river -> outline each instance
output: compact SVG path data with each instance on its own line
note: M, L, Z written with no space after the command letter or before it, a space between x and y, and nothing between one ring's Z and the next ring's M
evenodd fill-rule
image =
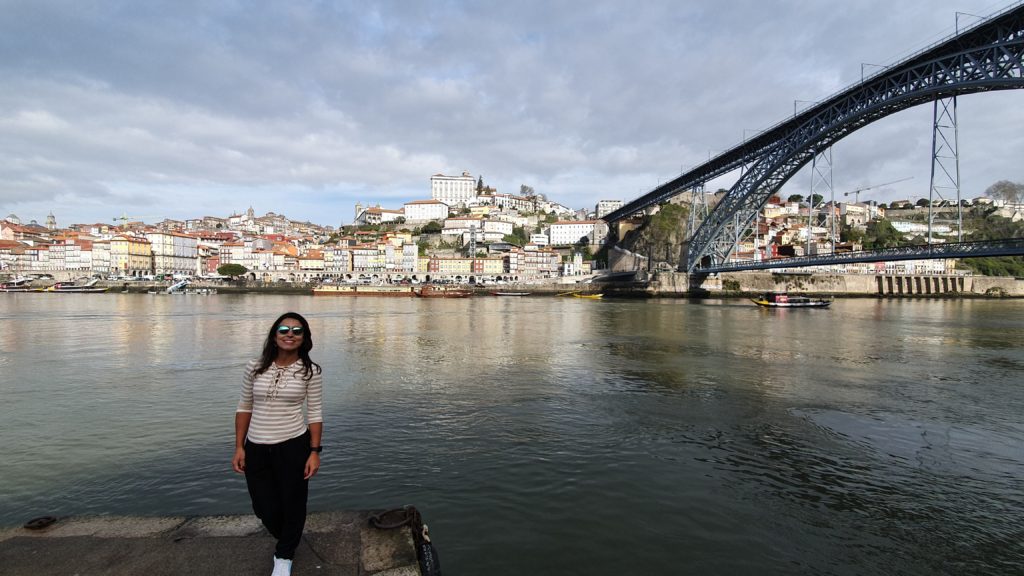
M282 311L298 310L311 320L315 360L325 368L324 466L311 485L311 510L384 508L414 503L428 521L446 575L784 574L1024 574L1024 301L839 299L829 310L764 310L742 300L587 300L549 297L442 300L249 295L1 294L0 299L0 525L9 526L43 514L209 515L250 513L244 480L230 471L234 412L244 363L257 354L271 321Z

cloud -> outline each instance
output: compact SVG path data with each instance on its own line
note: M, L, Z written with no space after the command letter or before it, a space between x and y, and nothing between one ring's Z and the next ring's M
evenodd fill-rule
M598 199L630 199L793 113L798 101L817 101L861 78L862 63L884 64L953 30L955 5L951 1L887 3L877 0L840 4L735 0L710 5L651 2L382 3L328 2L250 3L229 2L95 3L44 0L5 7L0 33L0 210L31 219L53 210L61 221L106 219L123 209L181 218L248 208L334 224L349 218L356 200L393 206L429 195L429 175L469 170L505 192L526 184L571 207L592 207ZM894 116L835 146L837 188L928 172L931 116L915 109ZM1018 93L964 98L962 126L965 183L983 190L987 176L1024 181L1024 170L1012 158L1020 153L1021 138L1010 128L1024 119ZM921 175L892 194L920 190ZM1000 104L974 106L973 98Z

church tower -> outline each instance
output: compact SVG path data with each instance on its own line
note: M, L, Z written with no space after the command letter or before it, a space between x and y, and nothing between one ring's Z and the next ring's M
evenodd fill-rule
M57 226L55 217L51 211L47 217L46 222L46 228L51 231L57 229Z

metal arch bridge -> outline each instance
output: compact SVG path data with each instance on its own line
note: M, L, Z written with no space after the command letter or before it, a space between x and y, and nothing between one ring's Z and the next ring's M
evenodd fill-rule
M790 119L776 125L607 215L604 220L612 224L739 168L748 167L691 237L686 265L688 272L718 272L731 267L726 264L737 233L749 227L761 207L798 171L822 151L858 129L897 112L928 102L970 93L1024 88L1024 3L1017 4L962 32L912 55L819 103ZM809 265L790 258L788 266ZM879 251L871 261L888 259ZM742 268L762 267L748 264Z

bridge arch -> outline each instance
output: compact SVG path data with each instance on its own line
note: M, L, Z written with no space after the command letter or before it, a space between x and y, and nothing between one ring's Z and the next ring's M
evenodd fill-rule
M758 211L792 176L813 159L816 154L861 128L891 114L938 99L979 92L1024 88L1024 7L1018 6L966 32L928 49L823 102L790 121L771 128L758 149L748 152L745 159L752 163L693 235L688 251L687 268L692 272L701 266L702 262L721 263L729 256L736 232L749 226Z

